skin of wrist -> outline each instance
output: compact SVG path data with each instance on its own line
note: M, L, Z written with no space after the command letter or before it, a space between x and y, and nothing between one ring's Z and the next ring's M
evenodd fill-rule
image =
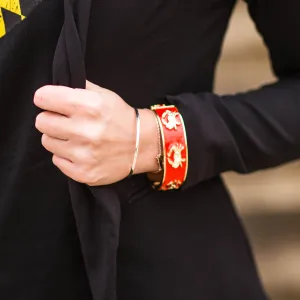
M158 169L157 161L155 158L159 152L158 148L159 146L159 138L158 134L156 121L154 117L152 112L148 109L139 109L141 124L140 138L139 153L137 161L136 169L135 170L135 174L144 173L149 173L156 172Z

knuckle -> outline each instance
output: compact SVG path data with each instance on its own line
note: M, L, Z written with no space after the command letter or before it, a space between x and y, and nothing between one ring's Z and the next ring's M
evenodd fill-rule
M87 139L92 147L98 147L99 143L100 144L102 137L102 133L100 129L101 128L96 128L98 129L89 130L91 131L87 132Z
M97 182L97 178L95 172L93 172L93 170L89 168L85 168L81 170L80 174L78 174L79 181L86 184L91 185L96 183Z
M87 91L85 95L85 99L78 101L77 100L74 104L77 111L83 113L92 117L99 117L100 114L101 116L103 103L102 98L99 93L92 91Z
M103 105L102 102L98 96L98 98L94 97L90 99L86 102L86 106L85 107L86 113L93 117L98 117L102 114L103 108L102 110Z
M86 146L98 146L101 141L102 140L105 133L102 124L91 122L87 123L89 124L86 123L79 126L74 127L72 131L72 136L78 140L83 144Z
M84 140L86 135L86 131L85 127L81 126L75 126L73 129L72 135L76 138L82 140Z
M53 155L52 158L52 163L56 166L58 166L57 160L55 155Z
M48 112L41 112L36 118L35 125L37 129L42 130L49 129L53 125L51 121L51 118Z
M78 150L73 152L72 158L74 158L74 161L78 162L82 167L83 171L87 174L91 172L93 172L94 167L97 166L98 163L97 158L97 152L96 154L93 150L87 149L83 149L85 150Z
M95 145L97 148L99 144L102 139L103 135L102 131L101 126L91 125L93 126L89 126L78 128L75 131L75 133L76 137L80 139L85 145L86 146L91 146L93 149Z
M44 122L44 113L40 113L36 118L35 124L36 128L40 129L41 127L42 129L42 125Z
M89 161L89 155L87 151L83 149L75 149L77 150L73 150L73 154L72 156L74 159L82 164L87 165L87 164Z
M77 182L85 184L85 179L83 174L81 173L77 173L77 177L76 180Z
M41 138L41 144L45 147L47 147L48 143L48 139L47 135L43 134Z
M96 185L98 181L98 179L95 174L94 175L92 171L91 174L90 172L87 176L86 184L90 185L91 186Z

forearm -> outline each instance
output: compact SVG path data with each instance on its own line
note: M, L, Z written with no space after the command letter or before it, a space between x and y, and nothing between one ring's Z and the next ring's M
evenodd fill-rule
M300 79L281 80L274 84L247 93L221 97L210 93L194 94L187 94L167 97L168 102L177 106L185 121L187 132L189 151L189 170L185 188L218 175L225 171L231 170L244 173L275 166L300 157L300 128L299 124L300 102Z

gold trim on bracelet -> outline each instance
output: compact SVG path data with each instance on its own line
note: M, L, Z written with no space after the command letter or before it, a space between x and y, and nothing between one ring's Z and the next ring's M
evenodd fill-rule
M182 115L180 114L179 116L181 120L182 126L184 132L184 136L186 148L186 170L183 182L183 185L186 180L187 175L188 171L189 163L189 158L188 145L187 134L185 125Z
M162 146L162 153L161 153L159 161L160 161L160 166L162 162L162 165L163 177L161 181L160 182L156 182L153 184L153 188L158 189L156 188L160 188L162 184L165 180L166 174L166 170L164 166L166 165L166 157L165 148L166 147ZM162 142L162 145L165 145L165 138L163 132L163 126L159 117L154 109L154 108L158 108L154 106L151 107L151 108L155 114L157 118L158 124L160 130Z

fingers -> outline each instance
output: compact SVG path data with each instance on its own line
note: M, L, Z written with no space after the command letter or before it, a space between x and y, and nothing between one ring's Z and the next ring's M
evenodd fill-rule
M68 160L65 159L58 156L54 155L52 159L53 163L56 167L60 169L60 171L70 178L78 182L83 183L82 179L79 175L80 173L75 164L74 164Z
M66 140L67 140L71 137L72 129L72 125L71 120L64 116L56 113L48 112L47 111L39 114L36 119L36 123L35 125L38 130L42 133L57 139Z
M56 156L69 160L71 163L71 152L70 154L67 146L67 142L59 139L53 138L45 134L42 137L42 144L45 149L52 153Z
M67 87L61 86L45 86L37 90L34 96L34 104L43 110L48 111L69 117L78 114L82 113L82 111L85 107L88 102L95 102L95 99L99 100L99 98L94 98L98 93L111 92L92 83L87 81L86 86L86 90L82 89L72 89Z
M77 102L81 100L77 98L79 93L75 90L67 87L59 86L45 86L36 91L34 98L34 104L43 110L49 111L67 116L73 115Z

